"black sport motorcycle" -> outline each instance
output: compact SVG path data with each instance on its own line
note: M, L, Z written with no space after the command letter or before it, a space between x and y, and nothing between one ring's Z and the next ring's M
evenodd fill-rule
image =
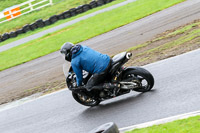
M151 90L154 84L154 79L151 73L145 69L144 68L131 66L132 67L124 67L123 65L129 60L132 55L132 54L127 52L123 52L114 56L112 59L112 64L111 68L107 77L103 83L97 86L94 86L92 90L90 91L85 90L87 89L83 89L76 91L74 91L74 87L75 89L77 85L76 82L76 76L74 72L73 71L72 67L70 67L68 77L67 75L66 81L67 85L70 90L72 90L72 95L75 100L79 103L86 106L96 106L102 101L118 96L129 93L131 90L139 92L146 92ZM83 71L83 83L86 84L89 79L92 75L85 71Z

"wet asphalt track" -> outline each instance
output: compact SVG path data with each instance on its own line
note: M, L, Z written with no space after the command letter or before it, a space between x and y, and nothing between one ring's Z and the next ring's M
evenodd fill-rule
M200 95L199 84L200 52L198 49L197 51L159 62L146 66L146 68L152 72L155 77L156 83L153 91L143 94L133 93L114 99L104 102L100 106L93 108L88 108L80 105L73 100L69 91L62 91L51 96L39 99L35 101L0 113L0 131L3 133L23 133L27 132L70 133L77 133L86 132L97 126L105 123L111 121L115 122L119 127L123 127L127 126L179 114L199 110L200 108L199 101L199 93ZM93 48L101 52L110 54L111 55L148 40L157 34L162 32L192 21L193 20L200 18L200 1L196 0L189 0L186 2L181 4L167 9L161 12L152 15L143 19L94 38L82 43L87 44ZM6 91L11 91L15 89L20 89L22 83L26 88L26 83L34 86L35 84L42 83L38 78L43 78L43 82L59 78L62 78L62 60L57 52L55 52L46 56L13 68L0 72L0 87L1 85L0 94L5 96Z
M120 128L158 119L176 115L189 112L200 110L200 88L199 90L200 82L200 49L197 50L186 54L171 58L145 66L145 68L149 70L154 75L156 83L152 91L143 94L134 92L117 98L102 102L99 106L91 108L86 107L79 104L72 99L71 92L66 89L49 96L42 97L36 100L11 109L0 112L0 129L1 133L52 133L86 133L92 129L100 125L111 121L116 123Z

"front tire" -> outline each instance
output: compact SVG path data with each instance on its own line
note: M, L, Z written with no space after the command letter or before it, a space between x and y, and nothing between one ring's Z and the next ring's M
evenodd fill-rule
M72 92L72 95L75 100L79 103L85 106L91 106L91 107L99 105L100 101L101 100L91 98L87 96Z
M134 91L141 92L145 92L149 91L153 88L154 84L154 78L152 74L150 72L143 68L139 67L133 67L135 68L130 68L124 71L122 79L125 80L129 78L130 79L131 77L132 81L133 82L138 84L138 87L137 88L133 88Z

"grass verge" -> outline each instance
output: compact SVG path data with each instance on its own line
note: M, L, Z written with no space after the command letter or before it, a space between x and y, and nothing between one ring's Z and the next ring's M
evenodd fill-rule
M200 130L200 116L194 116L196 117L191 117L186 119L180 120L178 120L164 124L152 126L150 127L140 129L136 129L131 131L125 132L128 133L198 133Z
M14 30L19 29L22 27L27 24L33 23L35 21L39 19L44 19L44 20L54 15L59 14L70 9L78 6L81 5L91 2L91 0L53 0L54 5L45 7L39 10L36 10L32 12L22 16L16 19L14 19L10 21L3 23L0 24L0 34L2 34L7 32L16 31ZM0 1L0 5L3 5L0 9L2 9L2 10L7 7L17 4L21 4L19 3L26 1L28 0L21 0L15 1L7 0L5 1ZM0 19L1 21L3 20L1 19ZM42 0L39 0L40 1Z
M86 12L75 16L67 19L57 21L57 22L48 26L46 26L42 28L35 29L34 31L30 31L24 34L21 34L14 38L9 38L9 39L4 41L0 43L0 46L2 46L17 40L24 38L29 36L40 32L45 30L59 25L70 21L75 19L86 15L94 12L108 7L122 2L126 0L116 0L112 2L103 6L98 7L90 10Z
M167 58L174 56L199 48L200 44L200 20L196 20L190 24L168 31L160 35L159 35L150 41L147 42L143 44L138 45L127 50L132 52L134 56L134 60L130 62L129 61L129 65L134 65L132 64L140 65L144 65L150 63L148 62L153 62Z
M62 44L67 41L75 43L78 43L93 37L104 33L139 19L164 9L180 2L185 1L183 0L137 0L137 1L107 12L100 14L86 20L81 21L75 24L53 33L44 36L36 40L31 41L27 43L0 53L0 71L23 63L59 50Z

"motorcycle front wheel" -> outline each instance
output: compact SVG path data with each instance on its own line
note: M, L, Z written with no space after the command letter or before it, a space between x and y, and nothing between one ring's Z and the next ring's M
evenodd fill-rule
M91 107L99 105L100 101L101 100L91 98L85 95L84 95L77 93L72 92L72 95L75 100L79 103L85 106L91 106Z

